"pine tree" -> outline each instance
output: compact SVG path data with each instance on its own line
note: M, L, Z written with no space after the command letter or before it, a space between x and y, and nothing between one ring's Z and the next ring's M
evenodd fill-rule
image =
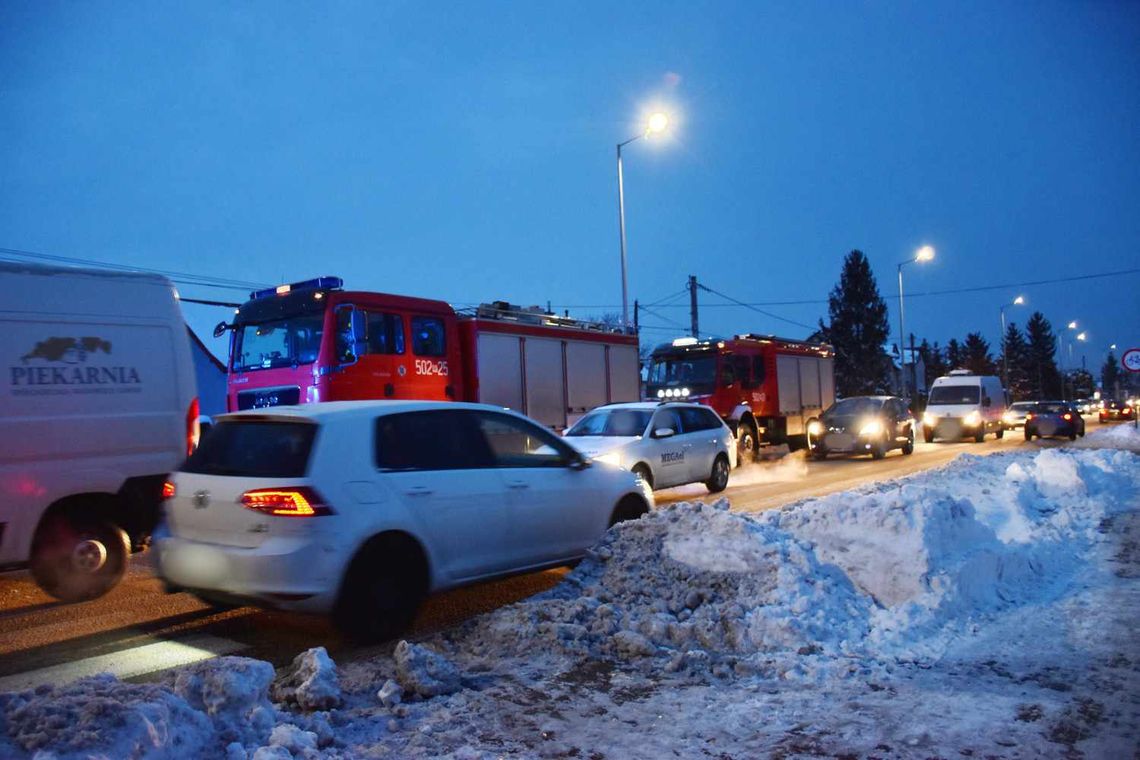
M1024 368L1029 379L1030 397L1039 400L1062 397L1062 379L1057 367L1056 360L1057 341L1050 323L1041 312L1037 311L1029 319L1026 326L1027 349Z
M929 389L932 385L934 380L947 374L950 368L945 358L945 354L936 341L930 349L928 354L924 356L924 360L926 368L926 387Z
M819 325L836 351L835 368L837 391L841 397L883 393L888 392L891 361L883 349L889 335L887 308L880 294L867 258L861 251L853 250L845 258L840 280L829 296L829 325Z
M947 343L946 353L946 357L949 370L959 369L963 367L965 362L965 351L962 345L956 339L952 339Z
M968 333L964 347L964 366L974 374L979 375L996 375L996 366L990 354L989 345L979 332Z
M1122 371L1119 363L1113 351L1110 350L1102 367L1101 372L1101 385L1104 396L1110 398L1117 398L1117 387L1120 383Z
M1003 369L1008 373L1007 390L1013 400L1023 400L1031 397L1031 388L1027 366L1028 346L1024 336L1016 324L1011 322L1007 328L1004 344L1004 362Z

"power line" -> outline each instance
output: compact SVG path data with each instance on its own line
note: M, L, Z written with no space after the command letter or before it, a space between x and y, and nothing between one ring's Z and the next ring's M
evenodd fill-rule
M738 305L752 310L771 318L810 330L815 330L816 328L812 326L774 314L726 295L703 284L697 282L697 287L703 290L714 294L733 302Z
M680 323L670 318L665 316L646 306L640 306L640 309L649 313L671 324L676 325L678 329L685 330L684 326Z

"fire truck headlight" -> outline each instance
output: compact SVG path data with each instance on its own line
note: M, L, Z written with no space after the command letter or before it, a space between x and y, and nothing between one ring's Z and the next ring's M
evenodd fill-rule
M813 436L818 436L822 434L824 429L822 423L817 420L813 420L808 425L807 432Z
M688 397L690 394L690 389L686 388L682 388L680 392L680 395L684 397Z
M872 419L861 426L860 431L860 435L867 436L875 436L881 434L883 430L882 423L876 419Z
M659 389L656 394L658 398L664 398L666 394L665 390L661 390Z

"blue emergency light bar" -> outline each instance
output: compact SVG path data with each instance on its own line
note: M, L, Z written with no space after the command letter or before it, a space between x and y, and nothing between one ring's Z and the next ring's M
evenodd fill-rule
M340 277L326 276L304 281L276 286L275 288L268 288L250 293L250 300L254 300L287 294L295 290L324 289L342 289L343 281Z

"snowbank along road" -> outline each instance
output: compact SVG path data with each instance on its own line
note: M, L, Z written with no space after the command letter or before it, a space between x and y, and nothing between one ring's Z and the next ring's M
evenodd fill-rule
M228 656L183 666L145 685L97 675L67 685L0 694L0 756L22 758L43 751L53 756L285 758L340 757L751 757L840 756L1133 757L1140 734L1140 662L1133 631L1140 612L1140 432L1122 427L1099 431L1080 446L1019 448L984 457L964 456L937 470L803 501L757 514L733 512L727 503L676 502L610 531L582 564L553 589L449 629L338 665L323 647L304 651L279 672L263 660Z

